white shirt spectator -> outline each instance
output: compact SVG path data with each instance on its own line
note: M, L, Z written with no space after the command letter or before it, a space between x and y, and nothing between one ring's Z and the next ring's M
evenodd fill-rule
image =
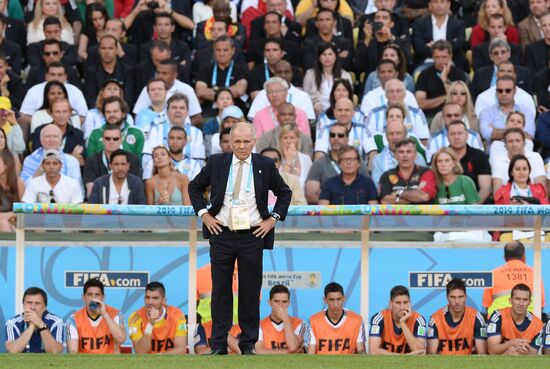
M363 97L360 110L366 117L374 109L378 107L383 105L387 105L387 101L388 102L384 88L380 86L366 93ZM418 108L418 104L414 94L407 89L405 93L404 103L408 106Z
M72 178L61 174L60 181L52 188L46 179L45 174L31 179L28 183L22 198L22 202L29 203L35 203L40 202L50 203L52 199L49 191L53 191L53 200L59 204L79 204L83 202L83 198L80 184Z
M499 103L496 94L496 85L486 90L477 96L475 103L475 112L478 117L479 118L482 111L486 108L490 106ZM515 104L521 107L522 111L529 111L534 116L536 115L536 111L534 102L532 96L520 87L516 86L516 92L514 96L514 100Z
M312 103L311 99L307 93L291 85L288 91L287 98L287 102L305 111L306 115L309 120L315 120L315 114ZM247 117L252 122L256 113L260 110L270 105L265 89L261 90L253 101L249 111Z
M130 191L128 185L127 179L125 179L121 187L120 194L117 190L111 175L109 178L109 197L108 204L128 204L129 194L130 196Z
M180 93L187 96L189 102L188 111L189 116L193 116L201 113L202 111L200 104L193 88L187 84L180 81L176 79L173 85L167 92L166 100L167 100L176 93ZM134 106L133 113L138 114L142 110L149 107L152 103L149 96L147 92L147 87L143 87L143 88Z
M39 110L43 103L43 98L45 86L48 83L45 81L30 88L27 92L21 106L20 113L26 114L31 116L38 110ZM77 111L79 115L83 117L87 114L88 110L84 96L81 90L75 86L67 82L64 85L67 90L69 101L73 109Z
M507 154L506 148L504 142L500 140L497 140L492 142L490 147L489 154L490 157L495 157L505 155ZM532 152L534 147L533 141L529 139L525 139L525 146L524 150L527 152L528 151Z
M367 128L364 124L352 122L351 131L350 129L349 135L348 144L356 148L359 152L361 157L362 157L368 153L368 146L370 134ZM317 152L317 151L327 153L330 147L329 136L330 131L330 127L326 127L329 129L324 129L322 135L318 137L315 143L314 151Z
M496 178L501 179L503 184L507 184L509 179L508 174L508 170L510 162L510 159L507 154L503 155L497 156L490 158L491 171L492 173L492 178ZM530 178L533 183L536 177L545 176L546 172L544 167L544 163L540 154L532 151L525 151L524 154L527 158L529 162L531 167Z
M37 149L25 158L20 176L27 186L36 171L43 161L44 150L42 147ZM73 156L60 152L62 163L61 174L65 175L74 179L80 184L82 185L82 180L80 166L78 160Z
M424 113L419 109L411 106L407 106L408 113L404 123L408 133L412 134L419 139L429 139L430 136L428 124ZM386 127L386 112L387 106L383 105L373 109L367 118L367 124L370 134L379 133L385 133Z

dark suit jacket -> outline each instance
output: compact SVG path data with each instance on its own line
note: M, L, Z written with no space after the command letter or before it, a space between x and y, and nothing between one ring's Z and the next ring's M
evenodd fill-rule
M26 37L27 31L23 22L19 20L14 18L8 17L7 20L7 26L5 31L5 35L6 39L14 42L19 45L21 49L22 55L24 57L26 56L27 46L27 41Z
M107 174L100 177L95 181L89 198L87 203L94 204L106 204L109 198L110 176L111 175ZM144 205L146 204L145 191L142 179L129 173L127 176L128 187L130 192L128 202L128 204L139 204ZM106 199L103 198L103 190L105 187L105 193Z
M472 59L473 69L476 70L482 67L487 66L493 66L493 63L490 58L489 51L489 41L486 41L473 48L472 55ZM511 43L509 43L511 54L510 59L515 65L519 65L521 60L521 47Z
M525 65L530 69L532 74L534 75L541 70L546 68L548 65L548 53L550 48L545 44L544 39L540 40L532 43L525 46Z
M288 29L287 34L283 38L286 40L294 41L300 44L301 38L302 27L300 23L293 21L287 17L285 17L284 22ZM262 39L266 37L264 28L265 16L261 16L256 18L251 22L251 26L250 41L257 39Z
M230 153L211 155L206 165L196 177L189 183L189 193L193 207L196 213L203 209L207 208L207 204L204 198L204 192L208 186L211 186L211 197L210 195L211 207L207 210L212 216L216 216L222 208L229 175L229 171L233 156L234 155ZM252 154L252 162L254 182L254 187L257 205L258 210L262 219L267 219L270 215L268 208L268 193L270 189L278 198L272 211L280 215L281 221L285 219L291 199L292 192L288 186L284 181L275 167L273 160L257 154ZM272 249L274 241L274 229L264 239L264 249ZM210 238L210 233L207 228L203 224L203 237L206 239Z
M415 56L417 63L421 63L425 58L431 58L432 54L432 49L425 44L433 41L433 33L431 15L429 14L415 20L412 26L412 44L415 51ZM455 66L465 71L469 70L465 56L465 47L466 47L464 22L456 17L450 16L447 23L446 38L452 45L453 53L453 59Z
M548 91L548 87L550 84L550 68L545 68L538 72L534 77L534 94L536 95L538 104L550 109L550 96ZM544 147L545 150L550 152L550 147Z
M476 70L474 76L471 86L471 92L473 96L473 101L481 93L489 88L491 83L492 78L494 69L493 65L480 68ZM528 68L519 65L515 65L516 75L516 85L531 94L533 90L533 82L531 74Z

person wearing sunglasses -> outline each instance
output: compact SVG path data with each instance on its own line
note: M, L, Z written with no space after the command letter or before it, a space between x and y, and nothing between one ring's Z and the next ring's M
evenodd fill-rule
M509 76L502 76L497 79L496 87L497 101L496 103L483 109L480 115L480 129L482 137L489 142L496 140L501 140L506 129L506 119L509 114L514 111L519 111L523 113L525 117L525 126L524 130L529 136L533 137L535 133L534 112L523 108L523 107L515 103L516 85L514 78Z
M437 191L434 203L439 204L451 204L455 205L470 204L476 204L480 201L478 192L472 179L462 174L463 170L453 151L449 148L444 147L438 150L433 156L432 165L432 169L435 175L437 186Z
M475 112L472 96L466 83L462 81L456 81L451 83L449 90L447 92L445 104L450 103L458 104L462 108L463 114L459 120L463 121L468 129L478 133L479 135L479 122ZM436 134L447 125L442 111L436 114L430 125L430 134Z
M80 183L74 179L63 174L62 173L63 160L59 151L51 149L46 151L45 149L41 165L43 174L35 177L29 181L21 200L26 203L42 203L79 204L83 202L83 198Z

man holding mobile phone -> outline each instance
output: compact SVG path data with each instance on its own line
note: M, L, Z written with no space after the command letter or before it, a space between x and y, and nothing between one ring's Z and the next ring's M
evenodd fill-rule
M118 310L105 304L104 284L98 279L94 278L86 281L83 288L83 299L85 306L70 317L66 324L66 335L67 349L69 353L109 354L120 353L120 344L126 340L126 334L123 314Z

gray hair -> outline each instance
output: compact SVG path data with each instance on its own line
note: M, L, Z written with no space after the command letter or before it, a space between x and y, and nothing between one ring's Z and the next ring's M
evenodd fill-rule
M233 135L234 131L241 127L247 127L250 131L252 134L252 138L255 139L256 137L256 130L253 124L245 121L246 122L239 122L235 124L231 127L230 136L231 138Z
M263 88L266 89L268 88L266 87L272 84L281 84L287 91L290 87L287 81L280 77L275 76L270 78L265 82L264 81Z
M504 48L508 51L512 51L511 50L509 43L505 40L498 38L492 39L489 45L489 53L492 53L493 50L497 48Z

